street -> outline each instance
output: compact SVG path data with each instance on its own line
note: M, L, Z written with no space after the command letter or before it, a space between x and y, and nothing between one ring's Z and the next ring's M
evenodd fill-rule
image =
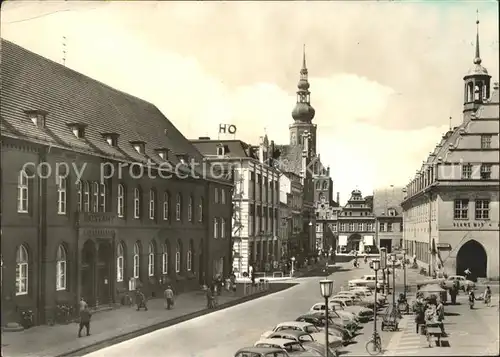
M318 283L323 277L300 278L301 283L293 288L255 300L227 309L216 312L115 345L86 355L88 357L119 357L126 355L183 357L211 357L232 356L239 348L251 345L257 341L262 333L271 329L278 323L296 319L301 314L307 312L314 303L322 301ZM346 286L348 280L359 277L364 274L369 273L368 267L362 264L359 269L352 269L352 264L347 263L340 265L347 270L342 269L329 276L335 281L335 291L339 291L341 285ZM365 345L368 340L373 329L373 322L368 322L355 339L358 342L344 348L352 355L365 355ZM384 346L388 343L392 333L386 332L381 334Z

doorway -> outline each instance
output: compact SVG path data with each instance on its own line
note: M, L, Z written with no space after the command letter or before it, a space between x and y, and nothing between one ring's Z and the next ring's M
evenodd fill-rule
M386 248L387 255L388 253L389 255L392 251L392 239L380 239L380 247L382 248Z
M95 306L96 301L95 300L95 258L96 253L95 249L95 245L93 241L89 239L84 244L82 250L81 279L81 295L90 306Z
M465 270L469 269L471 272L470 280L476 281L478 278L487 277L487 254L484 248L480 243L475 240L468 240L459 250L457 254L456 261L456 275L464 275Z
M113 251L111 241L99 242L98 249L97 272L96 276L97 282L97 303L101 305L104 304L108 304L112 302L112 292L111 288L112 284L112 273Z

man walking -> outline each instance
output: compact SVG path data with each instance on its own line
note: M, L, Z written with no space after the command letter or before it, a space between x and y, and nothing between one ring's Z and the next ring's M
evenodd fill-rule
M164 292L164 296L166 301L166 309L169 310L173 307L174 303L174 294L172 289L170 285L169 285Z
M138 287L136 290L136 299L137 311L138 311L142 308L144 308L145 311L149 311L148 310L146 303L146 299L144 294Z
M86 335L89 336L90 334L90 323L91 315L90 311L86 305L80 312L80 319L78 335L79 339L81 337L81 333L84 327L85 327L86 331Z

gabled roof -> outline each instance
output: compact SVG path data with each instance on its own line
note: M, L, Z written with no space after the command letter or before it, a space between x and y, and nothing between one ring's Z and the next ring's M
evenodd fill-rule
M201 162L203 157L198 151L154 105L141 99L125 93L50 60L6 40L1 39L2 61L1 125L2 135L32 141L76 151L108 157L119 160L145 162L148 157L159 163L164 162L154 150L160 148L166 148L170 151L168 160L175 164L180 163L176 154L186 155L191 159ZM45 128L39 128L30 121L25 112L31 110L42 110L47 112ZM86 124L84 140L76 138L68 127L67 123L79 123ZM109 146L102 133L119 133L118 147ZM130 143L132 141L145 141L145 155L139 155Z

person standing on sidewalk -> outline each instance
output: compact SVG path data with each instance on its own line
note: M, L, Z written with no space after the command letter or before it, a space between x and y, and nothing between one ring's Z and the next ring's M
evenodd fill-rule
M148 310L146 303L146 299L144 294L138 287L136 290L136 299L137 311L138 311L142 308L146 309L145 310L145 311L149 311Z
M90 334L90 325L91 313L87 305L80 312L80 319L78 335L79 339L81 337L81 333L84 327L85 327L86 331L86 335L89 336Z
M167 287L164 292L165 303L165 307L168 311L169 310L174 306L174 293L170 285Z
M79 312L83 311L84 309L88 307L88 305L84 298L85 297L81 297L79 304Z

